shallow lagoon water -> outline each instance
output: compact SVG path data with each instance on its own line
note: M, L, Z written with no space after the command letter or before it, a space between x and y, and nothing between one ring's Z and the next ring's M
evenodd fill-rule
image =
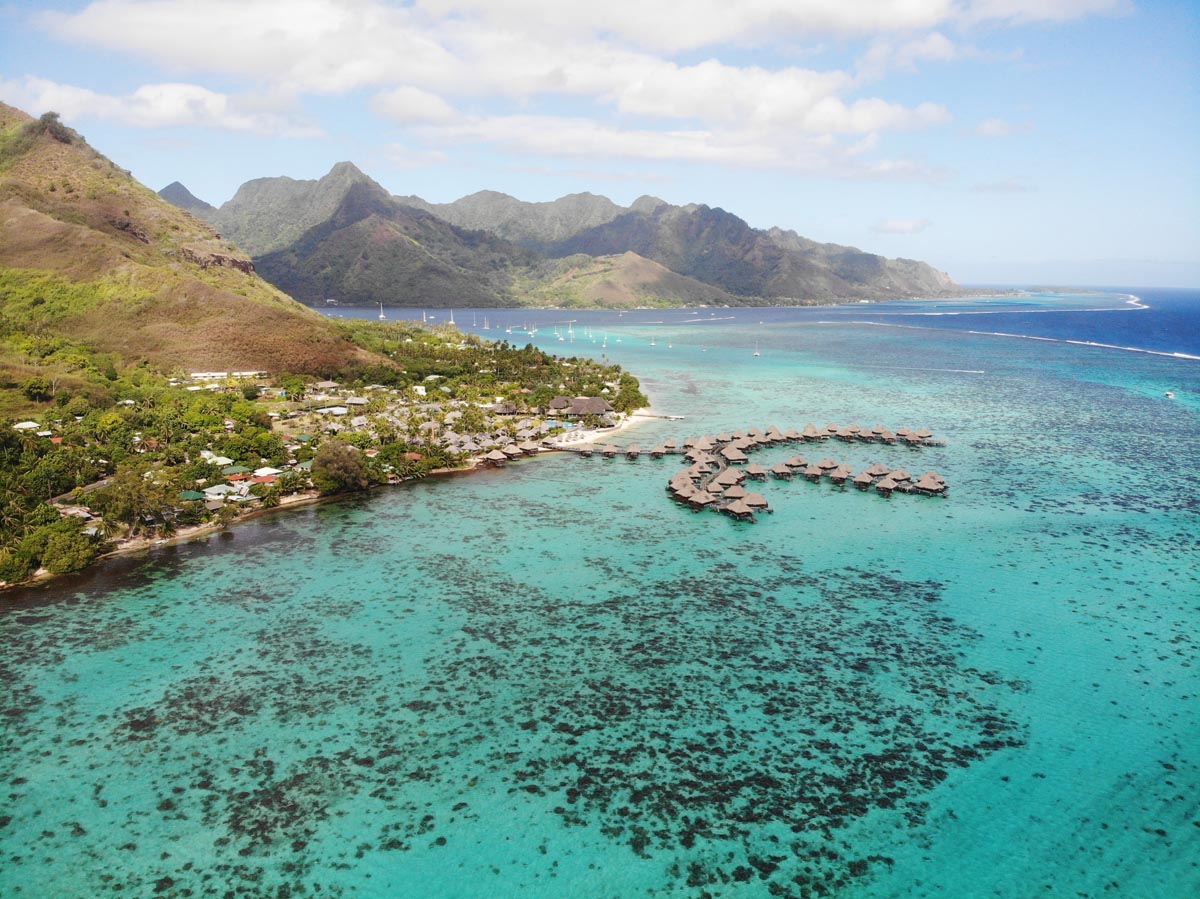
M775 511L750 525L673 506L662 489L677 463L549 456L466 477L440 479L265 517L211 537L5 596L3 773L0 896L686 897L1189 896L1200 892L1200 778L1196 628L1200 603L1200 362L1164 355L971 333L978 330L1048 336L1200 356L1193 329L1137 340L1163 310L1195 323L1200 300L1145 293L1150 310L1124 311L1125 298L1036 296L1002 314L904 317L893 328L875 308L721 311L720 315L543 313L532 341L554 352L604 354L642 376L656 410L685 420L647 422L622 440L642 443L728 429L849 421L931 427L948 446L918 449L832 444L821 449L858 469L876 461L944 474L950 499L870 495L797 480L762 485ZM457 324L478 329L497 310L458 311ZM917 303L890 313L987 310ZM807 448L783 447L754 456L766 466ZM553 333L569 317L574 344Z

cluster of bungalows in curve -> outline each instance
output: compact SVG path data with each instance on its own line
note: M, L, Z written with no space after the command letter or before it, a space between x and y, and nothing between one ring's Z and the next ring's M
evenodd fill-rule
M915 477L906 470L877 463L857 473L851 468L827 456L814 462L799 454L768 467L749 462L748 453L785 443L814 442L836 439L848 442L876 442L893 445L902 441L909 446L945 445L928 430L903 428L893 431L880 425L868 429L856 424L842 427L832 423L821 429L809 423L800 433L793 429L784 432L775 427L691 438L682 441L668 440L646 451L634 443L622 450L612 445L578 447L575 451L586 457L597 453L609 459L623 453L631 461L645 454L655 458L678 454L686 457L689 465L670 479L666 490L675 500L696 510L715 509L741 520L754 520L755 512L772 510L763 496L744 487L748 480L766 481L768 477L787 481L798 475L813 483L826 479L840 488L850 484L862 491L873 489L885 498L896 492L946 497L949 492L944 478L933 470Z

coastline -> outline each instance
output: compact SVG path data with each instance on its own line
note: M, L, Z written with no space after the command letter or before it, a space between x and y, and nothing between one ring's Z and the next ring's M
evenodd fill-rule
M95 558L87 567L92 567L107 559L184 543L226 530L235 525L276 511L314 504L325 500L343 497L346 493L321 494L315 491L307 491L281 497L279 505L271 508L255 508L240 514L224 524L210 522L181 529L169 537L140 536L117 541L111 549ZM628 431L647 420L648 406L627 414L613 428L573 429L560 437L554 444L539 449L539 453L563 451L564 447L591 443L599 439ZM440 477L471 474L489 467L481 455L476 455L461 467L433 469L426 477ZM61 576L40 568L24 581L0 585L0 594L16 588L34 586L49 582ZM368 491L414 483L425 478L403 480L398 484L380 484L367 488Z

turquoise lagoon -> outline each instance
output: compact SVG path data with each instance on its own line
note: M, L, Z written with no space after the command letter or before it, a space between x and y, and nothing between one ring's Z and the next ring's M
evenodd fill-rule
M1112 293L803 310L535 314L524 311L455 310L460 327L568 354L603 354L640 375L657 411L683 421L650 419L616 441L643 444L737 428L856 422L931 427L948 445L921 449L831 443L821 450L860 469L876 461L945 475L951 498L883 497L796 480L762 485L774 511L753 525L673 506L663 489L677 462L545 456L493 471L429 481L267 516L205 539L109 563L50 585L3 596L2 897L704 897L1190 897L1200 893L1200 792L1197 648L1200 590L1200 295L1142 293L1145 310ZM784 446L753 458L766 465L813 448Z

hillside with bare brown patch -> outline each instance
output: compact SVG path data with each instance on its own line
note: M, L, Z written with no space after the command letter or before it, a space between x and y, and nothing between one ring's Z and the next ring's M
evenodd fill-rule
M382 360L345 340L334 324L257 277L249 257L204 222L165 201L85 143L82 138L49 115L37 120L0 102L0 308L7 327L60 335L107 352L118 352L128 363L146 361L167 370L192 369L283 370L324 374Z
M539 270L540 282L528 288L528 296L536 302L546 305L587 308L630 308L650 306L724 306L745 304L753 301L733 295L724 290L676 273L653 261L632 252L600 257L591 257L582 254L555 261L557 271Z

